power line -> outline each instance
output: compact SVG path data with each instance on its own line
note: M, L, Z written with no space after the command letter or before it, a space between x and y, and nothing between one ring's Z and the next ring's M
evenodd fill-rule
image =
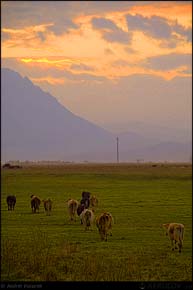
M117 142L117 163L119 163L119 138L118 137L116 138Z

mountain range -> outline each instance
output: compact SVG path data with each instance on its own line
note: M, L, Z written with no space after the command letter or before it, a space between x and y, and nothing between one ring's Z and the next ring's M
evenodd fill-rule
M119 154L121 162L133 162L140 158L146 161L164 161L185 162L190 161L192 144L190 139L180 142L173 138L164 140L158 136L146 136L135 132L134 126L127 132L115 134L85 119L74 114L58 102L56 98L49 93L44 91L40 88L32 83L27 77L23 77L18 73L9 69L3 68L1 70L1 160L4 162L10 160L32 161L45 160L53 161L56 160L80 162L84 161L93 162L116 162L117 142L117 137L119 137Z

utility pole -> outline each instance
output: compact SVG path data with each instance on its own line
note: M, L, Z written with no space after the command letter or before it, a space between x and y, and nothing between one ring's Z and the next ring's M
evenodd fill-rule
M119 138L117 136L116 140L117 138L117 163L119 163Z

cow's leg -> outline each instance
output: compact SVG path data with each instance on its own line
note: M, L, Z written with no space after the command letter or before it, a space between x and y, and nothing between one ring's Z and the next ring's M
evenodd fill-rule
M105 241L107 241L107 235L104 231L102 234L104 242Z
M177 244L176 246L177 241L175 239L175 249L178 249Z
M102 232L100 231L99 230L100 237L102 241L104 240L104 236Z
M172 251L174 251L174 247L173 240L172 238L171 241Z
M182 242L180 240L178 243L179 249L179 253L181 253L182 246Z

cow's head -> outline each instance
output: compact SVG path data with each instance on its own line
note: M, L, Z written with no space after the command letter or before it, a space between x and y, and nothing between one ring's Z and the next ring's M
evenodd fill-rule
M162 226L166 231L166 236L168 236L168 231L169 223L165 223L167 224L162 224Z
M169 223L165 223L167 224L162 224L162 226L163 228L168 229L169 225Z

